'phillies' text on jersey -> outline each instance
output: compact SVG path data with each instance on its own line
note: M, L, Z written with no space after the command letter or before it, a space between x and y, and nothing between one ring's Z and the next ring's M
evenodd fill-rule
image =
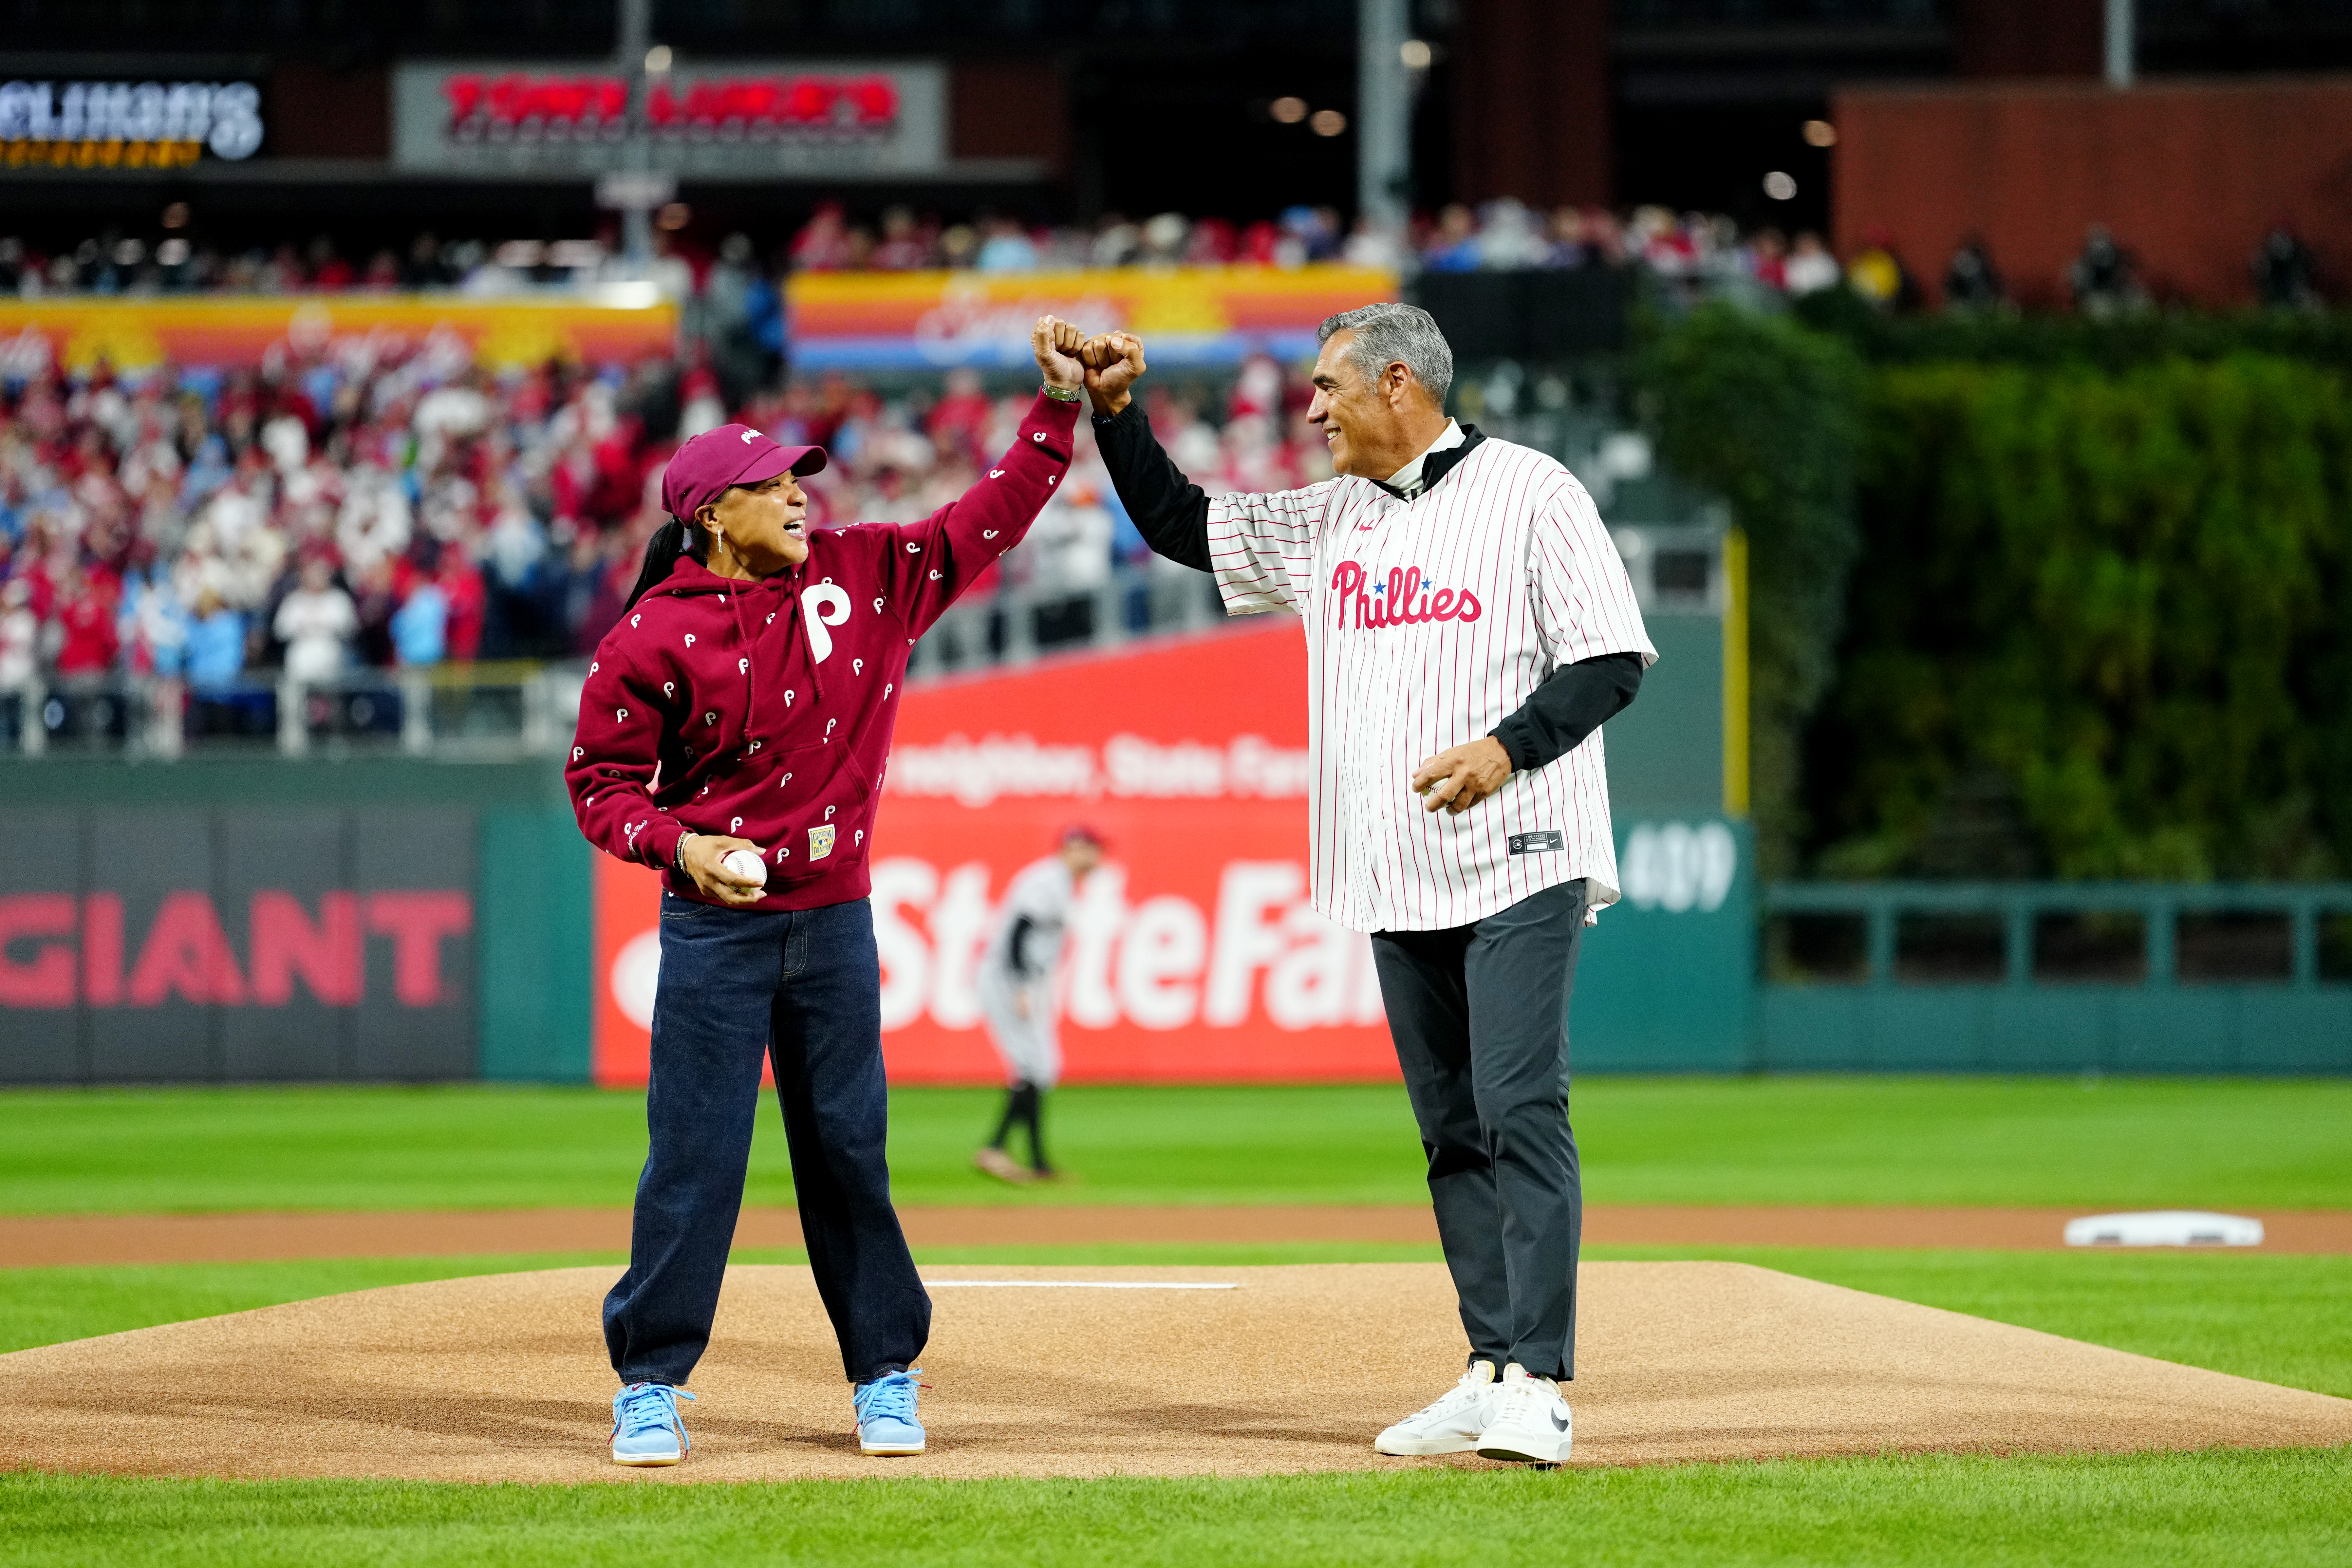
M1332 584L1337 613L1344 618L1351 616L1356 629L1370 629L1449 619L1475 621L1483 611L1477 597L1468 589L1438 588L1431 592L1422 581L1420 567L1390 568L1384 578L1367 594L1362 589L1367 574L1361 563L1349 559L1341 563L1333 574Z

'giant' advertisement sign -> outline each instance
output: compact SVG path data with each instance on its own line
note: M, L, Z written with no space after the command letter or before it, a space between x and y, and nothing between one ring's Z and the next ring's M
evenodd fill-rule
M474 815L467 810L222 810L101 807L77 813L15 813L0 818L0 1082L457 1079L476 1072Z
M894 1082L982 1082L1000 1072L981 1023L976 984L982 952L1011 877L1049 850L1065 825L1085 821L1108 840L1108 861L1087 883L1066 944L1056 1003L1069 1078L1080 1080L1361 1080L1396 1077L1367 939L1318 916L1307 903L1306 653L1297 623L1270 617L1268 625L916 689L903 705L876 831L873 901L881 963L886 1054ZM604 858L599 866L597 1078L606 1083L643 1082L658 963L656 879L646 869Z

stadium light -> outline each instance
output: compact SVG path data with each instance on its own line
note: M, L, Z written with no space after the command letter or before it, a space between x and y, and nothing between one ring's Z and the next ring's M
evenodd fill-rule
M625 169L641 174L650 171L651 152L644 128L647 91L646 75L653 70L655 51L650 41L652 0L618 0L616 65L629 83L629 98L625 116L627 140L624 153ZM652 251L652 231L649 214L643 206L623 207L624 254L631 268L641 271L649 266ZM667 58L667 47L660 51Z
M1429 54L1427 43L1408 37L1409 0L1359 0L1359 78L1357 105L1359 213L1381 235L1395 242L1403 237L1411 180L1410 145L1412 62L1406 52L1418 45L1424 67ZM1346 117L1332 110L1318 115L1312 128L1323 136L1336 136L1348 128Z

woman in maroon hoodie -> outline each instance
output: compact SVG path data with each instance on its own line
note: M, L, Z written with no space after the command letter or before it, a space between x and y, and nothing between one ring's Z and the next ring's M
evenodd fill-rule
M1045 316L1032 336L1045 384L1013 447L964 497L919 523L810 531L797 477L824 467L821 448L784 447L734 424L692 438L672 458L663 486L670 521L654 538L631 603L591 662L566 777L583 834L604 851L660 868L666 884L647 1105L651 1146L636 1194L630 1266L604 1302L604 1332L617 1374L613 1458L625 1464L673 1464L688 1447L676 1400L707 1343L740 1201L764 1057L772 1058L809 1261L841 1347L865 1453L921 1453L913 1364L927 1340L930 1308L890 1203L885 1152L887 1100L879 1027L879 970L867 893L873 816L910 647L952 601L1024 533L1067 468L1082 382L1076 329ZM733 851L750 851L761 875L728 868Z

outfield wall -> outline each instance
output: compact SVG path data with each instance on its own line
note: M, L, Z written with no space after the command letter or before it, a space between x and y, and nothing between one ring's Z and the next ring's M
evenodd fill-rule
M572 826L554 762L457 765L410 760L130 762L51 758L9 765L0 829L0 1082L584 1079L587 1068L591 855Z
M642 1083L658 952L653 874L591 852L576 833L554 759L491 764L398 759L132 762L54 756L10 764L0 835L0 1081L52 1082L508 1079ZM1073 819L1091 822L1110 839L1111 857L1076 921L1062 1028L1073 1080L1373 1080L1395 1076L1365 940L1325 922L1307 906L1305 647L1296 622L1272 616L1255 626L927 685L907 694L877 832L875 868L888 1060L898 1082L975 1082L996 1077L972 994L981 941L1007 881ZM1652 629L1665 656L1635 708L1609 727L1626 899L1591 932L1573 1016L1580 1059L1596 1068L1738 1068L1749 1064L1753 915L1744 826L1721 814L1721 626L1715 617L1657 616Z
M0 1082L644 1079L644 1014L658 968L651 874L592 853L574 829L555 758L490 765L409 759L133 762L52 756L0 769ZM1587 933L1571 1016L1576 1063L1586 1070L2352 1072L2352 884L2260 888L1752 884L1746 825L1723 812L1723 638L1712 617L1653 616L1662 656L1635 706L1606 729L1624 900ZM1112 857L1079 914L1061 1011L1074 1080L1373 1080L1394 1076L1362 942L1305 908L1303 647L1294 624L1236 630L932 685L909 693L877 835L876 875L889 1065L898 1082L989 1082L995 1075L971 996L979 942L1008 879L1074 818L1108 836ZM1769 906L1773 981L1756 981L1759 899Z

